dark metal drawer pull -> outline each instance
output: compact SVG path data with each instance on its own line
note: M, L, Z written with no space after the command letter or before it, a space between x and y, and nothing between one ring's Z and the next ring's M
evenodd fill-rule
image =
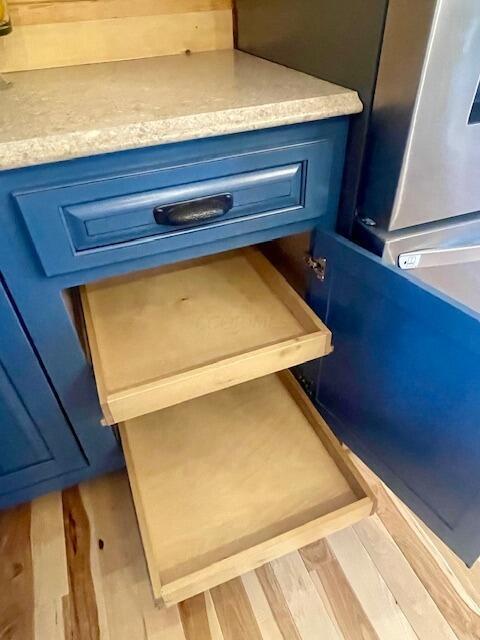
M226 193L192 200L175 204L155 207L153 213L155 220L158 224L177 225L175 226L197 224L223 216L233 207L233 194Z

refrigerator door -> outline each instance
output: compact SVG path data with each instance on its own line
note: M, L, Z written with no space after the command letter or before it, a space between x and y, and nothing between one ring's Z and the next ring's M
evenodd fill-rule
M463 305L460 292L455 299L415 277L414 272L387 265L378 257L334 233L318 231L313 245L314 257L326 257L326 274L323 282L312 276L309 291L309 303L332 330L335 351L316 365L313 395L318 407L326 416L332 428L386 483L405 502L469 565L480 555L480 360L480 305L473 310ZM465 273L462 269L459 275L477 282L478 272L471 264ZM438 277L448 290L448 278L441 267ZM419 273L427 281L432 274ZM304 375L313 375L311 366Z
M381 228L391 231L476 211L480 208L480 183L479 178L480 156L479 88L480 72L480 3L476 0L435 0L408 2L392 0L390 4L374 102L369 144L369 160L364 187L363 201L360 205L361 215L373 218ZM423 55L411 60L414 52L426 36L428 41ZM434 3L433 19L430 24L424 13ZM418 59L423 62L420 73L416 73ZM425 24L431 30L425 34Z

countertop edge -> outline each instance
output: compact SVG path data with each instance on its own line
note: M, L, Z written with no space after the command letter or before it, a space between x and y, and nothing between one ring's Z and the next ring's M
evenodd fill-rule
M78 158L185 141L301 123L355 114L362 111L363 107L356 91L346 90L331 95L272 104L258 105L159 120L148 121L95 130L87 130L2 143L0 145L0 171L24 168L30 166L72 160Z

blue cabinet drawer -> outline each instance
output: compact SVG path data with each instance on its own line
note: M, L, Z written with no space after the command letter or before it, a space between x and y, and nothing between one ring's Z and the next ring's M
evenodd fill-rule
M14 193L39 258L46 274L50 276L188 248L233 237L310 221L312 226L319 217L333 213L336 204L347 124L342 118L338 120L219 138L213 153L211 144L206 156L201 141L197 141L198 155L183 160L181 144L177 145L178 157L159 147L157 167L85 181ZM183 214L174 221L157 215L158 210L179 210ZM220 198L229 203L223 210L207 209Z
M170 206L194 204L213 197L226 194L230 196L231 208L219 217L214 224L221 225L256 214L266 215L302 205L302 185L305 169L303 161L293 164L243 172L217 178L191 182L163 188L64 207L63 211L67 229L75 251L81 251L149 237L164 238L195 232L212 224L214 220L176 225L156 221L153 209Z

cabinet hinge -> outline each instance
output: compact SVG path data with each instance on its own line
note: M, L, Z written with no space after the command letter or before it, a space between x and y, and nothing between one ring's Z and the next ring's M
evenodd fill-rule
M315 274L316 278L323 282L325 279L326 273L327 259L323 257L315 258L309 254L306 254L304 259L306 264Z

